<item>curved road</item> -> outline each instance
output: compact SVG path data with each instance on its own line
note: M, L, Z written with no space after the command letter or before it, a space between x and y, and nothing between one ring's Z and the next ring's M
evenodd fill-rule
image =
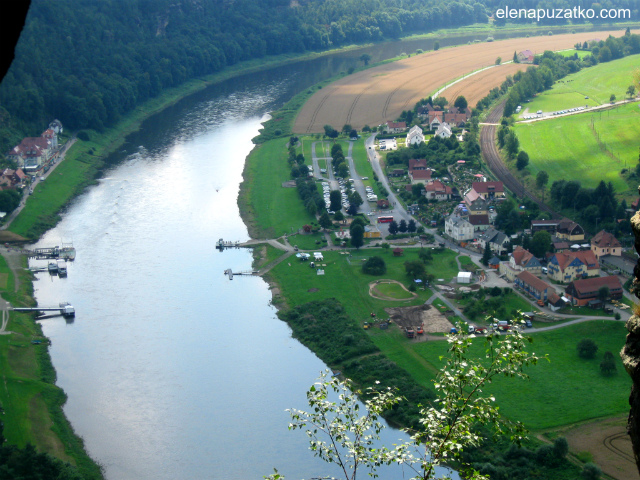
M560 218L562 217L530 192L526 190L520 181L513 176L502 160L496 146L496 142L497 128L499 127L506 101L506 99L498 104L488 115L486 123L482 125L480 132L480 145L483 159L494 175L512 192L519 197L526 197L533 201L538 205L540 209L549 213L555 218Z

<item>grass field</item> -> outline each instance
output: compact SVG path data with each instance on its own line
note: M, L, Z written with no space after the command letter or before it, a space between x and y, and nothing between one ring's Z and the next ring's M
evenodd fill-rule
M378 318L388 318L388 314L384 311L384 307L416 305L424 303L433 293L429 290L417 290L418 297L414 300L400 301L382 301L369 296L369 283L379 279L390 279L399 281L408 287L410 280L406 275L403 262L418 259L418 248L404 249L403 257L395 257L389 252L382 249L368 249L364 251L351 251L351 257L334 251L323 252L325 275L317 275L315 269L310 269L308 262L300 262L296 259L282 263L273 269L270 273L281 288L282 295L290 305L298 305L315 300L327 298L335 298L342 302L349 314L355 318L363 321L371 312L375 312ZM427 267L427 272L434 274L438 278L450 279L458 273L454 253L448 250L433 253L435 258ZM374 254L383 258L387 267L387 273L381 276L372 276L363 274L361 268L362 262Z
M305 210L296 188L283 188L282 183L290 179L290 169L287 162L288 155L286 147L289 138L282 138L266 142L254 148L246 161L244 173L244 181L241 187L241 193L239 202L242 214L248 224L251 234L253 238L267 238L278 237L286 233L291 233L292 228L296 230L316 219Z
M559 330L535 334L530 349L540 356L548 355L549 361L544 360L526 370L531 380L523 382L509 378L497 378L486 391L494 394L502 412L506 417L520 420L530 429L537 430L557 427L591 419L622 414L628 411L628 397L631 381L625 372L618 354L624 342L626 331L622 322L595 321L569 326ZM414 350L432 367L427 373L442 367L439 357L445 353L447 346L445 342L414 343ZM576 346L582 338L593 338L599 347L596 359L584 360L577 357ZM618 373L610 377L601 376L599 365L605 351L613 352ZM471 352L476 356L484 355L483 340L478 338ZM417 381L424 383L426 373L409 370Z
M640 55L632 55L620 59L583 69L560 80L549 90L538 95L528 103L521 106L531 112L539 110L546 112L556 111L586 105L592 106L609 103L611 94L615 94L617 100L622 100L627 97L626 92L628 87L634 83L632 73L638 67L640 60Z
M607 182L611 181L619 194L630 193L635 186L627 183L620 173L623 168L634 168L638 160L637 132L640 131L640 110L636 103L630 103L597 113L586 113L525 124L517 124L514 128L520 142L520 148L529 154L530 162L528 169L534 178L539 170L545 170L549 175L549 186L556 180L567 179L579 179L584 187L595 187L602 180Z

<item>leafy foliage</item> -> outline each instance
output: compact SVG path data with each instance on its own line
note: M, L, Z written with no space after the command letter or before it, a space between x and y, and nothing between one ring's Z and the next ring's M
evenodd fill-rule
M598 348L597 344L591 339L582 339L577 345L577 351L579 356L584 359L591 359L595 358Z
M386 273L386 265L384 261L381 257L377 256L372 256L363 264L362 269L363 273L371 275L382 275Z

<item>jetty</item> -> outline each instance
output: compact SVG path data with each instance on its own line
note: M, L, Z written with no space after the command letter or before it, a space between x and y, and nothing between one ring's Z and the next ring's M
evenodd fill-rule
M76 255L76 251L74 247L70 244L66 245L64 243L62 247L58 246L46 248L37 248L31 251L27 251L27 255L31 258L34 258L40 260L55 259L74 260Z
M75 317L75 311L74 307L70 304L66 302L62 302L56 307L18 307L12 308L13 311L20 312L57 312L64 317Z
M226 248L251 248L255 245L249 242L231 241L226 241L221 238L216 242L216 248L220 250L224 250Z
M232 269L225 269L224 274L228 276L229 280L233 280L233 277L237 275L258 275L259 273L258 271L254 270L247 271L233 272Z

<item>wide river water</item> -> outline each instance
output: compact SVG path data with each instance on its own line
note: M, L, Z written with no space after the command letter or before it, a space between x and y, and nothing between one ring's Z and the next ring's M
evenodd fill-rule
M59 318L43 320L44 333L52 340L51 356L58 375L57 383L69 395L64 411L78 434L83 437L90 455L103 465L108 480L181 479L260 479L275 468L292 480L339 473L311 455L304 432L289 432L287 407L306 408L305 392L325 366L316 356L291 337L290 328L276 317L267 283L256 277L237 277L231 282L223 274L224 269L248 270L253 259L249 250L228 250L221 253L214 248L216 239L248 240L248 234L236 204L245 159L266 115L300 90L357 64L364 50L376 60L433 46L429 40L383 44L369 49L335 55L233 79L185 99L145 122L140 131L130 136L122 151L113 156L103 178L74 201L58 225L44 236L37 246L51 246L73 241L78 258L70 265L67 279L38 274L34 292L40 305L55 305L64 300L74 304L77 314L74 323ZM410 478L409 471L384 471L382 478ZM403 434L390 429L385 432L385 444L396 442ZM472 38L439 41L441 45L466 42Z

